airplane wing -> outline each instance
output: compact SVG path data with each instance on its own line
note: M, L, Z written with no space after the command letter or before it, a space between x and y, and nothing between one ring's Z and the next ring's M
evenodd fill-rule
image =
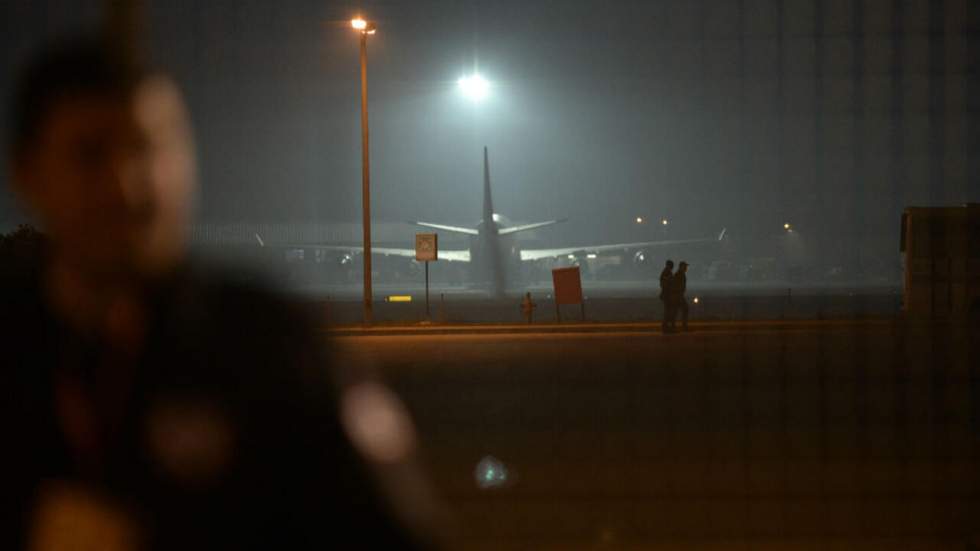
M363 246L332 245L305 243L283 243L267 244L257 233L255 237L261 247L289 248L330 251L344 253L358 254L363 253ZM470 250L463 250L438 250L438 260L470 262ZM414 259L416 254L415 249L404 248L372 247L372 254L376 254L407 257Z
M470 235L478 235L478 230L471 228L439 224L431 223L420 221L413 221L412 224L418 225L424 227L443 230L445 231Z
M503 228L498 230L498 235L505 235L535 229L552 225L565 221L567 219L557 219L548 221L532 223L528 224Z
M524 249L520 251L522 261L535 260L547 258L552 258L569 255L631 250L632 249L652 248L717 242L723 240L726 231L724 228L717 237L680 240L672 240L609 244L549 249Z

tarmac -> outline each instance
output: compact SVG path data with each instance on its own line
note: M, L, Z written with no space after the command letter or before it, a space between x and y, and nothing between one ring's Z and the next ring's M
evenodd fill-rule
M672 337L690 333L711 333L797 331L845 330L849 328L886 328L903 324L900 320L885 318L852 320L766 320L744 321L691 321L688 330L664 335L659 321L653 322L582 322L517 324L513 323L417 323L346 324L329 326L323 331L330 336L377 336L474 335L602 333L649 333Z
M338 326L331 329L336 365L384 378L403 401L416 424L421 462L433 488L453 517L460 548L479 551L632 549L694 550L966 550L980 542L980 383L977 334L946 324L919 324L894 318L858 320L691 322L691 333L661 334L659 322ZM489 461L507 475L488 487L480 467Z
M383 376L404 401L417 426L423 467L451 516L460 548L489 551L535 549L656 549L689 551L711 549L961 550L978 548L980 508L980 431L980 389L976 359L980 333L962 323L909 321L900 315L860 315L861 309L838 309L835 318L778 319L778 309L762 308L769 319L694 319L686 332L663 334L660 320L501 323L377 322L371 325L351 323L325 326L323 334L334 343L337 363ZM487 460L507 475L498 486L487 487L479 473Z

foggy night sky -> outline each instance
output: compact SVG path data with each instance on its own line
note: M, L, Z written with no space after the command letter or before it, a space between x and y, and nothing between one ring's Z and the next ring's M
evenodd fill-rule
M840 0L767 1L508 1L204 2L148 2L150 42L156 59L175 73L187 95L195 124L200 160L200 219L217 222L360 221L360 161L358 36L349 29L349 18L359 12L378 21L379 33L368 39L373 211L375 222L419 219L456 224L473 224L480 218L482 145L489 145L495 209L517 222L570 217L565 226L540 233L555 243L648 237L630 223L635 216L671 218L677 236L709 235L727 226L732 233L762 237L777 232L785 220L828 245L859 234L867 254L897 255L897 220L905 205L957 204L978 198L976 69L978 7L965 0L903 2L897 18L890 1L854 3ZM98 21L100 3L14 1L1 4L5 108L15 68L43 37ZM477 68L493 84L489 100L475 106L458 95L455 79ZM0 230L21 220L8 193L0 194ZM890 33L896 24L903 26L898 41ZM930 27L943 38L930 40ZM899 76L890 68L901 59Z

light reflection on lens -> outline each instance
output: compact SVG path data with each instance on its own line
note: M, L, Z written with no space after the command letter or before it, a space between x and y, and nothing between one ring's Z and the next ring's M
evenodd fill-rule
M475 472L475 478L477 486L483 489L499 487L505 484L509 478L509 474L507 469L501 461L492 456L485 456L477 465Z

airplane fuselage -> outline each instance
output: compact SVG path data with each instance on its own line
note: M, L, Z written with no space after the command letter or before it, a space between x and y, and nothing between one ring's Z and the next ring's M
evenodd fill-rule
M482 222L477 226L478 234L470 237L470 263L471 277L473 282L486 287L493 296L501 296L505 292L508 282L512 281L520 266L520 253L513 235L500 235L500 230L503 226L496 221L492 220L488 223Z

